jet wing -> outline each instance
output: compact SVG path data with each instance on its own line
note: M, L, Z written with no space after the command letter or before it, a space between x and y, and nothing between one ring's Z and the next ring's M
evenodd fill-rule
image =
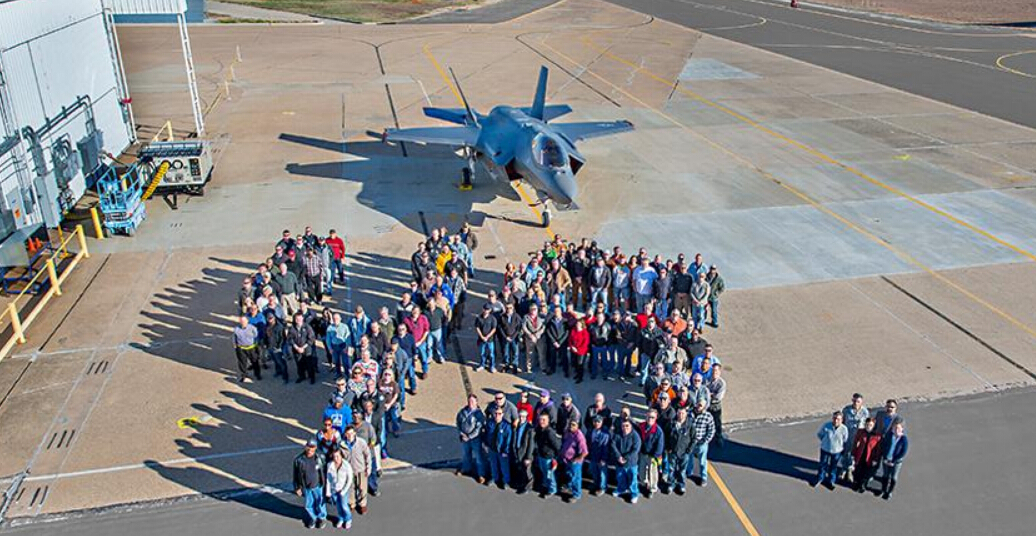
M474 147L480 132L480 128L473 126L463 126L461 127L429 127L398 129L386 129L382 137L383 141L392 142L408 142L431 145L443 145L455 147Z
M622 120L623 121L605 122L588 122L555 124L549 125L555 130L560 133L573 142L586 139L610 135L633 130L634 126L630 121Z

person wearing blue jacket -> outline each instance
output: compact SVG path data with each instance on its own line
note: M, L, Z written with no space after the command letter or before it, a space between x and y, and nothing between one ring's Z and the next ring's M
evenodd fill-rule
M347 324L350 334L350 345L353 349L353 353L358 358L359 350L362 336L367 334L369 330L371 322L370 318L366 315L362 306L356 305L353 316L349 317Z
M637 473L639 455L641 448L640 436L634 431L632 421L628 419L621 421L620 432L613 437L611 443L611 456L616 465L616 487L611 494L616 497L625 494L629 494L631 504L637 504L639 495Z
M346 399L337 396L332 399L332 403L324 410L323 419L330 419L334 427L340 434L344 435L345 428L353 423L353 413L351 408L344 403Z
M611 435L609 428L605 426L603 415L599 414L592 418L592 427L587 436L587 440L589 455L589 469L592 485L591 495L597 496L606 491L608 466L611 444Z
M882 498L888 501L898 481L903 462L907 454L909 443L905 433L903 421L899 420L895 422L889 432L882 439L880 444L881 460L881 465L883 473L882 486Z
M512 430L511 424L504 420L503 407L496 407L493 411L491 418L487 423L482 438L485 459L489 462L491 478L501 490L505 488L510 484L510 465L509 454Z

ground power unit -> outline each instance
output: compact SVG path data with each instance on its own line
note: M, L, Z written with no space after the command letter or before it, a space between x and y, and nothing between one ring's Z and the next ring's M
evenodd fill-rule
M150 170L151 179L143 196L145 200L155 193L166 194L186 193L193 195L204 195L204 187L211 178L213 167L212 151L210 142L205 140L189 140L185 141L151 142L141 150L138 157L138 163Z

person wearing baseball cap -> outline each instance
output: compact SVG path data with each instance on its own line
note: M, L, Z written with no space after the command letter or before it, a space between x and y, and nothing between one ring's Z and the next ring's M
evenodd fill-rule
M305 445L303 452L296 457L293 464L293 483L296 495L304 498L306 516L303 521L307 528L322 528L327 515L324 500L324 489L326 474L323 456L317 456L317 443L316 439L310 439Z

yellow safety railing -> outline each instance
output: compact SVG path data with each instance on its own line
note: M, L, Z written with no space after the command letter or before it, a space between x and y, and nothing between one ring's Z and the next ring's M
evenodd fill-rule
M9 354L15 346L26 342L25 332L54 296L62 296L61 286L82 258L89 258L85 234L82 225L77 225L73 233L64 238L47 259L43 269L38 271L25 287L7 306L0 315L0 323L8 321L12 329L11 337L0 349L0 362ZM18 306L36 285L41 277L46 277L49 281L49 286L45 293L25 312ZM76 252L70 251L69 246L75 239L80 249ZM59 263L70 255L72 259L59 271Z
M166 137L165 141L174 141L174 135L171 120L167 120L161 128L156 133L152 139L153 143L159 141L163 133L166 132Z

